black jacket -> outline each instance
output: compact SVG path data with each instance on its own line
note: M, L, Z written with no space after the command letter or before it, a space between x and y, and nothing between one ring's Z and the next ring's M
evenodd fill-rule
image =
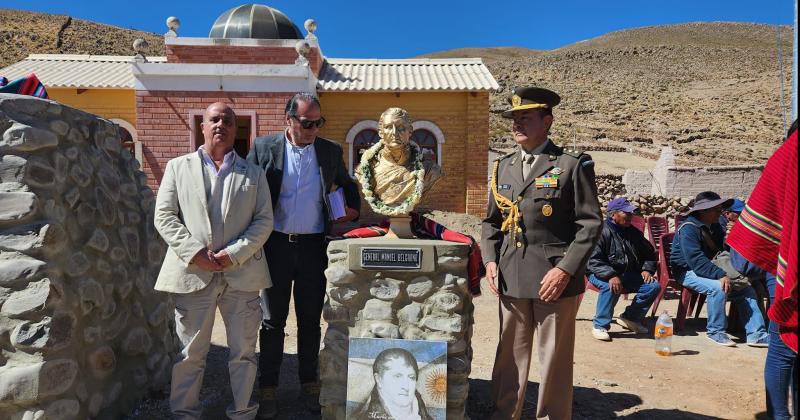
M336 188L342 187L347 207L360 211L360 198L357 184L348 173L343 160L343 149L333 141L318 137L314 140L314 147L322 181L323 201L323 208L326 234L330 233L332 223L328 218L329 204L326 196ZM270 190L273 208L277 207L282 182L285 152L285 133L280 133L256 138L247 158L248 161L257 165L264 169Z
M620 276L626 272L640 273L645 270L652 274L656 273L658 260L653 247L650 243L638 229L632 226L625 228L618 226L608 219L604 224L600 240L597 243L587 265L587 271L602 280L608 280L615 276Z

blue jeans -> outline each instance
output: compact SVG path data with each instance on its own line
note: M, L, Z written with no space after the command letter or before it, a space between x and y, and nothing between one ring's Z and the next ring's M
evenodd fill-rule
M644 283L641 273L629 272L620 276L623 287L630 292L636 293L635 298L622 314L627 319L639 322L646 314L650 306L657 296L660 290L660 286L658 282ZM608 329L610 325L613 315L613 310L621 295L612 293L608 281L601 280L593 274L589 278L589 282L600 290L593 325L596 328Z
M796 418L798 404L797 383L793 378L797 378L798 370L796 355L790 348L783 343L778 332L778 327L776 323L770 322L769 335L770 333L769 343L764 372L766 391L767 412L770 417L777 420L787 420L791 418L788 407L788 395L791 387L793 414Z
M791 418L788 408L788 394L791 387L793 415L797 417L798 396L797 383L798 369L796 355L780 338L778 324L770 320L769 327L770 340L765 364L764 375L766 390L767 413L772 419L782 420ZM766 277L768 291L771 305L774 299L776 278L768 273Z
M773 305L772 304L774 300L775 292L776 280L775 276L767 272L765 276L765 281L768 292L769 298L769 305Z
M752 287L748 287L742 290L728 294L723 292L720 281L716 279L710 279L697 276L693 271L687 271L682 282L683 286L706 296L708 318L707 325L707 333L712 334L726 331L727 317L725 311L725 301L729 298L732 302L736 302L740 318L746 322L744 327L748 341L756 340L766 332L765 323L758 305L756 294Z

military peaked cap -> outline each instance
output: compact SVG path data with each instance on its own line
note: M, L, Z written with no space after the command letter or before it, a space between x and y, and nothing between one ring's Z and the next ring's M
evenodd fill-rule
M520 87L514 89L512 96L507 100L512 107L502 112L502 117L507 118L512 118L512 112L529 109L551 109L560 103L561 99L559 95L552 91L544 88L534 87Z

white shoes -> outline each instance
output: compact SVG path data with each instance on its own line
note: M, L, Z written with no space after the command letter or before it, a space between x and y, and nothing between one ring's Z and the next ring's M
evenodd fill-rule
M595 339L603 341L611 341L611 338L606 329L593 327L592 330L592 335Z
M644 326L641 323L627 319L620 315L617 319L617 324L627 329L636 333L643 334L648 333L649 330Z

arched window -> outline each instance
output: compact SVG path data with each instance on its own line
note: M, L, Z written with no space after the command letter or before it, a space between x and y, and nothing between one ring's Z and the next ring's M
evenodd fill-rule
M109 120L118 127L118 131L120 138L122 147L127 150L141 163L141 154L140 152L141 146L137 141L137 132L134 126L125 120L117 118L113 118ZM137 151L137 146L138 144L139 151Z
M424 154L424 159L429 159L441 166L443 165L442 158L442 146L445 141L444 134L437 124L426 120L418 120L413 122L413 127L412 138L421 148Z
M380 140L377 130L369 128L357 133L353 141L352 147L353 151L353 158L355 162L359 162L363 153L370 147Z
M438 163L438 143L434 134L430 131L426 129L415 129L412 134L411 140L415 142L421 149L423 153L423 160L427 161L431 161L434 163Z

